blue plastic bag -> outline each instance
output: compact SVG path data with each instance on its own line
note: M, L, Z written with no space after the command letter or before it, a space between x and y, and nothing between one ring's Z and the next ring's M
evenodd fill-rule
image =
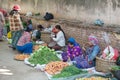
M95 20L94 24L98 26L103 26L104 24L104 22L102 20L98 19L96 20Z

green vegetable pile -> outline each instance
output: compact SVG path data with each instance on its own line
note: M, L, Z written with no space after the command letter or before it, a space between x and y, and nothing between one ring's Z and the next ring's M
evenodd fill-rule
M76 67L72 65L67 67L66 67L62 70L60 74L57 74L52 77L55 78L59 78L64 77L62 78L73 76L74 75L86 73L88 71L83 71L80 69L79 69Z
M46 64L52 61L59 61L60 59L56 56L56 52L52 49L49 48L45 46L41 46L38 50L34 52L32 56L28 59L29 62L36 65L37 64Z
M115 71L120 70L120 66L115 66L111 67L111 70Z

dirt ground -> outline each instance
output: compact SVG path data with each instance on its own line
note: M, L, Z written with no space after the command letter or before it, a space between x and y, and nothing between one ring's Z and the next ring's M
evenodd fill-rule
M10 45L5 41L1 42L0 43L0 80L48 80L48 79L44 72L39 71L35 69L34 68L27 65L25 65L23 61L18 61L14 60L14 57L17 52L18 51L13 50L7 46Z

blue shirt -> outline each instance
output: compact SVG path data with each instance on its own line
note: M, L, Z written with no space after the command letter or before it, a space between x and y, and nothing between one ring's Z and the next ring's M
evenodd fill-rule
M98 45L94 45L91 49L90 53L88 55L88 61L93 61L100 52L100 47Z
M33 28L32 24L29 24L28 27L29 29L33 30Z

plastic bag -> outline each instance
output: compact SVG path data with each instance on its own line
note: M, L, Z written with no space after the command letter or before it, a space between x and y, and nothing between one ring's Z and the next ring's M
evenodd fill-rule
M98 19L96 20L95 20L94 24L99 26L103 26L104 24L104 22L102 20Z
M107 33L105 31L103 34L103 39L104 39L106 44L109 45L111 42Z
M10 39L11 39L12 35L11 36L11 31L9 31L7 35L7 38Z
M110 60L116 60L117 59L119 55L118 50L111 47L112 46L107 46L104 50L102 54L102 58Z
M48 21L52 19L54 19L54 17L52 13L49 13L47 11L44 17L44 19Z
M27 12L26 15L28 17L32 16L32 12Z
M116 49L114 49L114 55L112 59L113 60L117 60L119 56L119 51Z
M46 64L40 65L41 64L37 64L34 68L38 70L44 71L45 69Z
M28 58L25 58L24 61L25 64L31 66L31 67L35 67L36 65L35 64L31 64L28 60Z

